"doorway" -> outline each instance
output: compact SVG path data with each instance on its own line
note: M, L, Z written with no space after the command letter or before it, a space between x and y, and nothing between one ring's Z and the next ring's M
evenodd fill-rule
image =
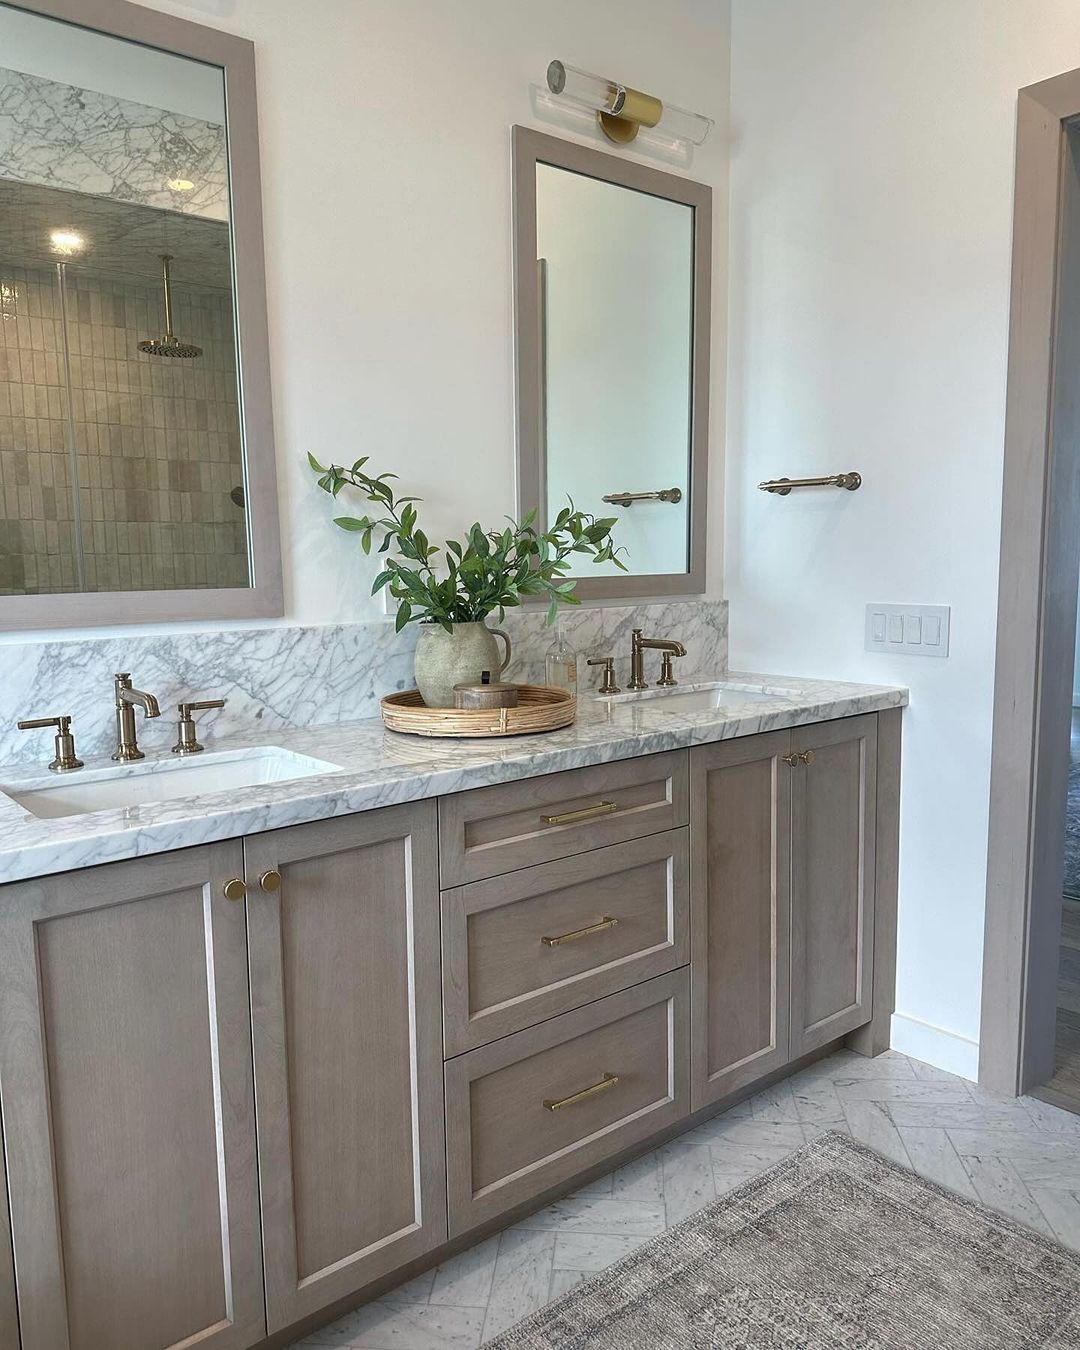
M1053 1082L1059 1063L1059 980L1063 940L1076 930L1065 922L1066 805L1072 773L1073 687L1080 553L1080 70L1020 90L1018 102L1012 278L984 961L979 1083L1007 1095L1033 1091L1069 1106Z

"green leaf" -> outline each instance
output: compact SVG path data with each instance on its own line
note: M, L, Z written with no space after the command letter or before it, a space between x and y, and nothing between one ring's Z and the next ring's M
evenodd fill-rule
M367 530L368 526L367 520L353 517L336 517L333 522L342 529L351 532L361 532Z
M412 617L412 612L410 604L407 600L403 600L399 606L395 622L395 631L400 633Z

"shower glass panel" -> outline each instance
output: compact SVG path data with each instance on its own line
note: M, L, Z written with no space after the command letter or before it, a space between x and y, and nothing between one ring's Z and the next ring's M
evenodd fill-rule
M251 582L235 334L223 74L220 68L0 5L0 595L246 588Z

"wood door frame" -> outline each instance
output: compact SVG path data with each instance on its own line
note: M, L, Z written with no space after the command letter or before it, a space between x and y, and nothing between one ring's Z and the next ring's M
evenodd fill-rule
M1080 173L1077 166L1080 110L1080 69L1022 89L1018 97L1013 252L984 951L979 1080L986 1088L1015 1096L1052 1076L1057 952L1060 935L1064 822L1080 544L1080 455L1070 449L1080 435L1080 383L1072 373L1080 356ZM1049 962L1055 978L1039 980Z

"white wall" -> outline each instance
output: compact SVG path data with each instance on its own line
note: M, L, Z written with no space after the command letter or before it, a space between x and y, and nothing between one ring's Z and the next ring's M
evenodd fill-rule
M897 1042L949 1067L974 1072L979 1019L1009 283L1016 89L1080 64L1080 6L1064 0L733 0L732 138L726 589L731 604L732 665L910 684L912 705L905 722ZM953 606L952 652L948 661L881 657L861 650L866 601L944 603ZM864 474L863 490L771 497L754 490L762 477L849 470Z
M556 56L615 76L716 118L719 124L689 173L715 187L716 258L726 256L726 135L728 40L726 0L681 0L658 7L649 0L483 0L319 0L299 7L294 0L152 0L152 7L238 33L256 41L272 357L288 620L315 623L370 617L383 609L367 595L373 570L352 538L331 527L331 500L315 489L305 453L349 462L365 452L427 500L421 509L429 536L458 531L475 519L496 523L515 507L511 283L510 126L534 123L528 89ZM715 509L710 591L721 595L720 473L712 475ZM722 445L724 348L714 342L713 437ZM718 340L724 331L724 268L719 266L713 306Z

